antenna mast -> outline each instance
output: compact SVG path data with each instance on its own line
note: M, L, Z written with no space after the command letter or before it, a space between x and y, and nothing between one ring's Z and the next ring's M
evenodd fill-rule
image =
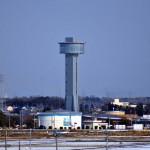
M0 74L0 110L4 111L3 110L3 76L4 75Z

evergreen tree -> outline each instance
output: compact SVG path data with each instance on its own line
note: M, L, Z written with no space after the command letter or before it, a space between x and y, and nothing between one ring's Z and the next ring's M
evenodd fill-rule
M141 103L137 104L136 109L136 114L139 116L143 116L143 105L144 104Z
M0 127L4 127L4 115L2 111L0 109Z

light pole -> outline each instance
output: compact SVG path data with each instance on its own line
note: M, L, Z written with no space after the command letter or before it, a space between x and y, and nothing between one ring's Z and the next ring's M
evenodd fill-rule
M9 130L10 128L10 110L9 112Z
M31 150L31 130L33 129L30 129L30 150Z
M21 110L19 115L20 121L20 129L22 129L21 122Z
M7 128L5 131L5 150L7 150Z
M108 119L108 127L106 128L110 128L110 113L108 109L108 105L107 103L107 107Z
M33 118L34 122L33 121L34 125L34 131L35 129L35 124L36 120L35 117L35 113L34 115L34 120Z
M19 140L19 150L21 150L20 147L21 149L20 142L20 137Z
M61 133L56 130L58 129L55 129L53 133L53 134L55 138L56 146L56 150L58 150L58 143L57 139L59 134Z
M3 112L3 76L4 75L0 74L0 108Z
M55 136L56 144L56 150L58 150L57 139L57 135ZM57 134L57 133L56 132L56 134Z
M135 123L134 121L135 125L137 123L137 119L136 112L135 110Z
M20 128L22 131L23 134L23 109L21 109L20 112Z
M109 116L109 124L108 128L110 129L110 113Z
M108 131L106 127L106 150L108 150Z
M131 114L132 112L132 110L130 110L130 116L131 122L130 120L131 127L132 125L132 116L134 115Z
M22 113L21 123L22 121L22 129L23 129L23 108L21 112L22 112L21 115Z

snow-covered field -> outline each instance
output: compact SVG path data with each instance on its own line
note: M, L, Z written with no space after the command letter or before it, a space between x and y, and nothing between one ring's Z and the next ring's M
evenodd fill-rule
M105 145L106 147L106 142L95 142L89 139L83 138L79 139L71 138L58 138L58 150L97 150L106 150ZM44 138L40 139L31 139L31 143L30 141L29 139L21 140L20 141L20 150L55 150L56 148L56 143L55 138L47 139L48 138ZM150 143L148 142L122 142L124 143L116 142L109 142L108 145L108 150L127 150L125 149L134 150L149 150L150 148ZM19 140L8 139L7 144L7 150L19 150ZM5 146L5 142L4 140L0 140L0 150L6 150ZM30 145L30 143L31 144L31 148ZM83 142L84 141L86 142Z

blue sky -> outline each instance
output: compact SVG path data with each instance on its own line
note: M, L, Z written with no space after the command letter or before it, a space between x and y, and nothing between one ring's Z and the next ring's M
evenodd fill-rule
M79 55L78 60L78 92L80 96L89 96L93 95L101 97L108 95L112 97L125 97L150 96L150 26L150 0L62 0L0 0L0 74L3 74L4 78L3 87L4 87L4 91L9 97L18 96L34 96L38 95L47 96L65 96L65 56L59 53L59 47L58 42L63 42L66 37L74 37L82 42L86 42L85 49L85 54Z

